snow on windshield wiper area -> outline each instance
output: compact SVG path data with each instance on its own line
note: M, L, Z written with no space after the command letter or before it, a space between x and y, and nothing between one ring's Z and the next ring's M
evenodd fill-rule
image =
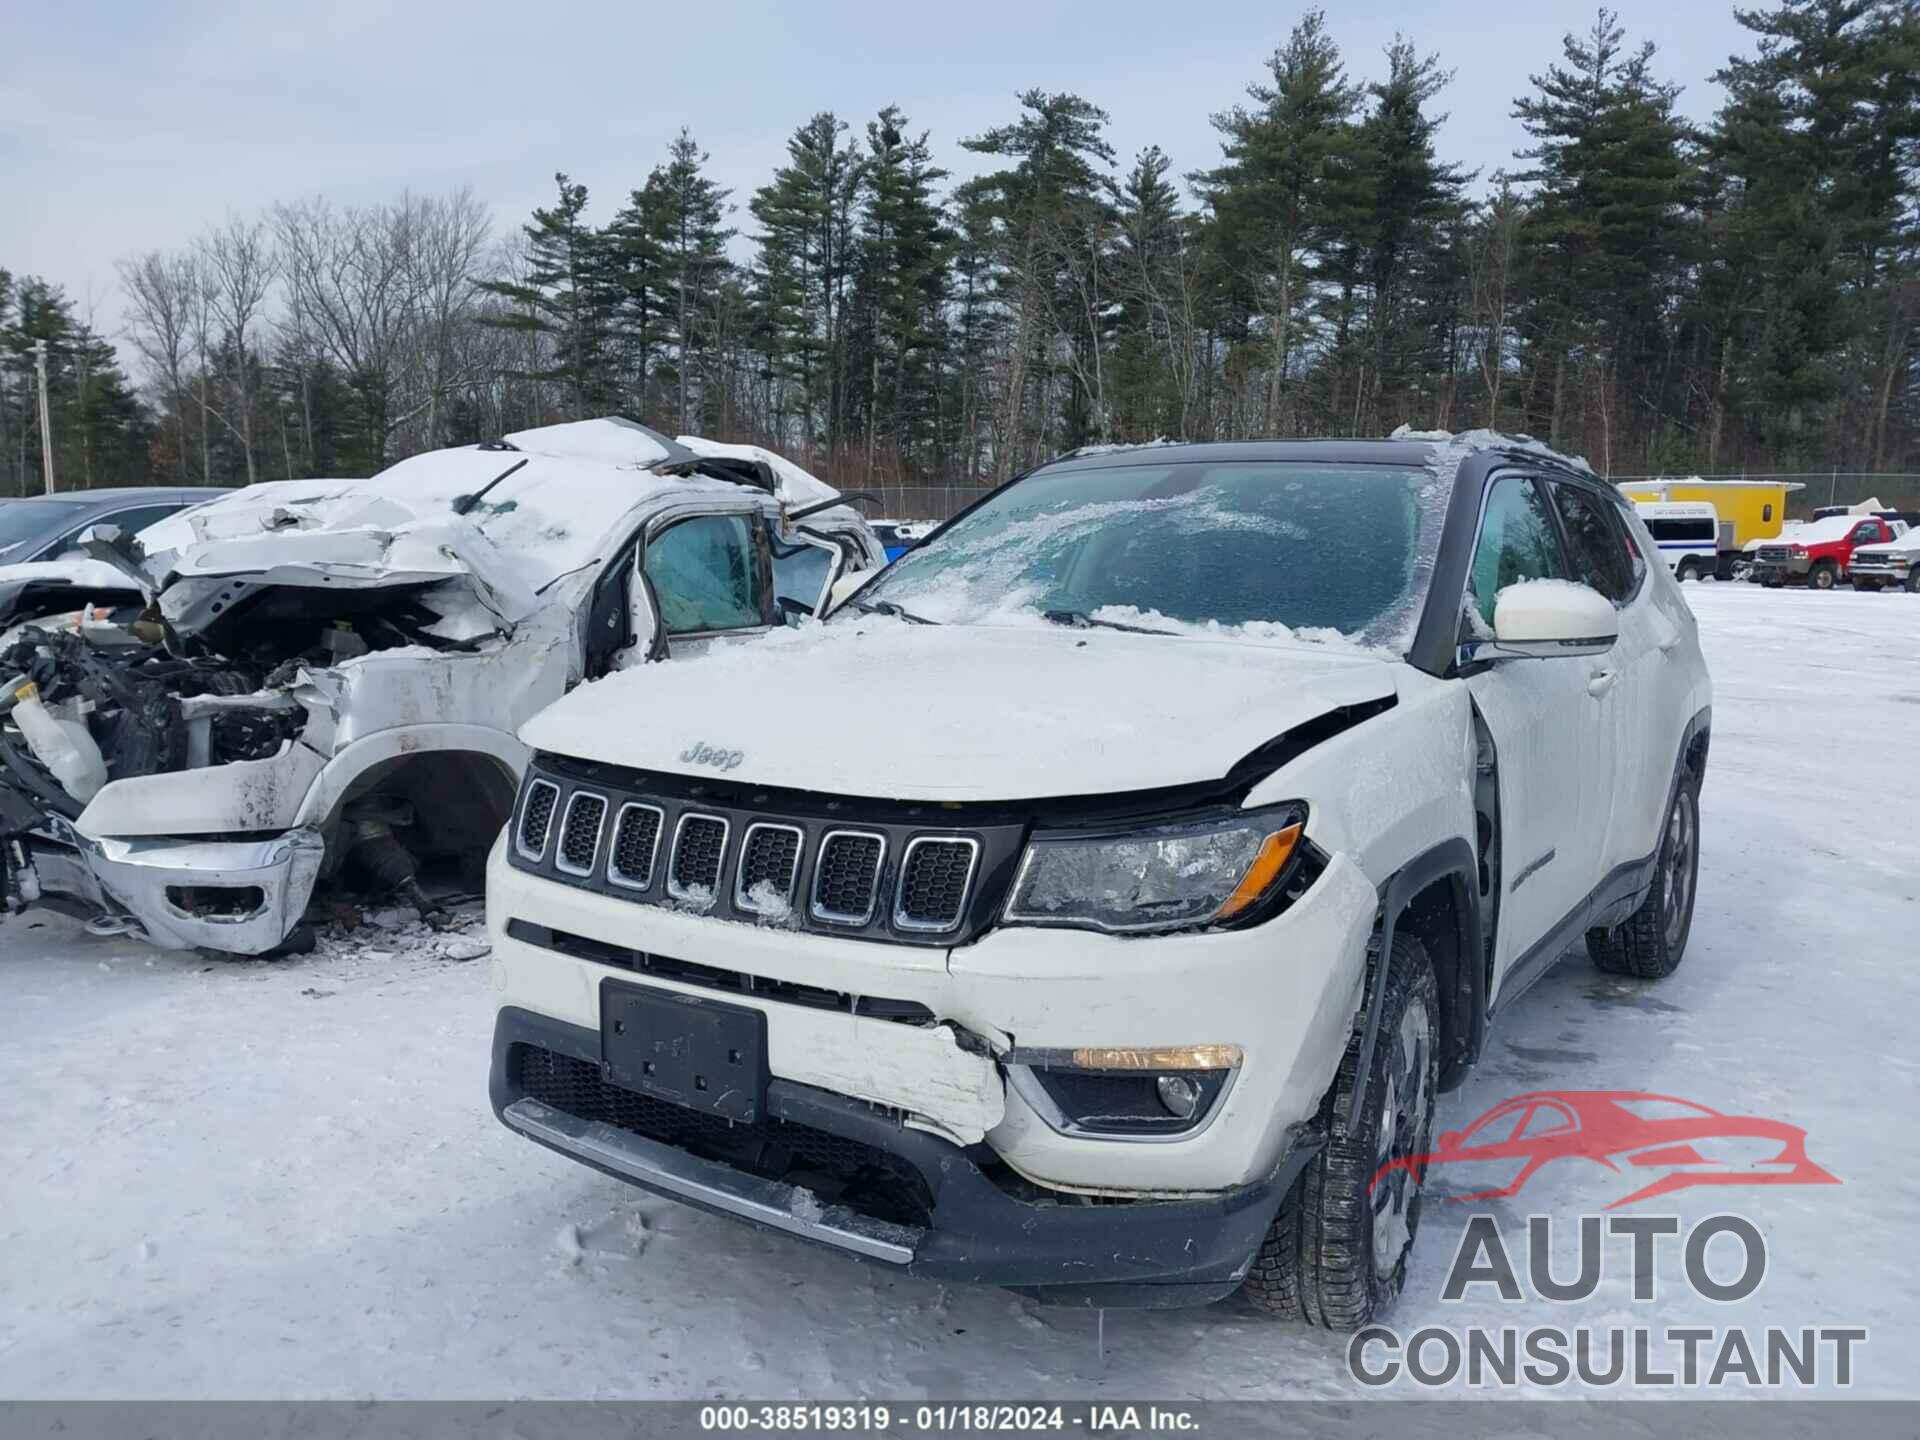
M909 624L924 625L936 625L940 622L915 614L892 602L886 601L863 601L854 598L847 603L862 613L879 614L899 619Z
M1044 619L1051 623L1072 628L1104 628L1140 634L1167 635L1174 632L1167 629L1124 623L1079 610L1055 610L1042 611Z

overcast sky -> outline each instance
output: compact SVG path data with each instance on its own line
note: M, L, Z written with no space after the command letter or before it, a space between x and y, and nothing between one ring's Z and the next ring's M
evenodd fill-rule
M471 185L505 228L550 199L559 168L591 187L595 219L604 219L643 178L679 126L690 125L749 228L744 202L780 160L793 127L825 108L861 127L884 104L899 103L948 168L967 173L959 139L1013 118L1021 89L1075 90L1111 113L1110 139L1122 162L1152 142L1169 152L1181 173L1213 163L1219 150L1208 116L1238 99L1302 10L1253 0L1055 4L1034 0L753 3L639 4L604 1L307 0L271 17L263 0L14 0L0 9L0 268L52 278L109 332L119 324L117 257L187 243L209 220L317 192L350 202ZM1492 173L1524 138L1509 113L1528 76L1558 58L1562 33L1592 25L1592 6L1503 0L1365 0L1326 7L1353 79L1375 78L1397 30L1458 72L1443 98L1442 154ZM1709 75L1748 39L1719 0L1613 0L1633 40L1654 39L1659 73L1684 84L1683 110L1704 120L1720 102Z

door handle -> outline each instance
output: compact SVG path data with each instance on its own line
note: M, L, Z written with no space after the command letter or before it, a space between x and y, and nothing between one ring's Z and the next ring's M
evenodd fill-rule
M1619 670L1595 669L1590 672L1590 677L1587 683L1587 690L1590 695L1597 698L1604 695L1614 684L1619 677Z
M1657 641L1657 647L1662 654L1670 654L1679 646L1682 636L1678 628L1671 628Z

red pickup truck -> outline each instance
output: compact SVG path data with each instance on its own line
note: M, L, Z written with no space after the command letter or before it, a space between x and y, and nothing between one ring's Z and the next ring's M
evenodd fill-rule
M1899 533L1893 522L1874 516L1840 515L1818 519L1785 531L1781 536L1758 547L1748 578L1764 585L1777 586L1803 583L1814 589L1829 589L1847 577L1854 547L1889 542Z

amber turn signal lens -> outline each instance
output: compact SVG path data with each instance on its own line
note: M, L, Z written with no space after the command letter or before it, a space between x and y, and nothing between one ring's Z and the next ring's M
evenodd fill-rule
M1262 899L1268 892L1291 856L1301 836L1302 828L1298 823L1266 837L1250 866L1232 894L1214 917L1216 922L1230 919Z
M1140 1047L1087 1047L1075 1049L1071 1055L1072 1066L1079 1069L1117 1071L1145 1070L1149 1071L1222 1070L1237 1068L1244 1057L1240 1046L1229 1044L1202 1044L1187 1046Z

